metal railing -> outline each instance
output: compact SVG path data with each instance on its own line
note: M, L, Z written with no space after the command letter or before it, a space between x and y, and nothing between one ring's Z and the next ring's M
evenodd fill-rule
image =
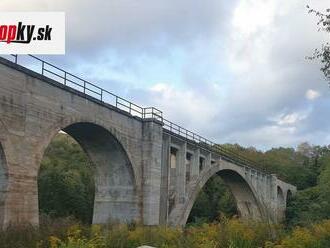
M157 120L163 123L163 128L171 133L171 134L178 135L195 144L205 149L213 152L221 156L222 159L235 163L239 165L267 173L267 172L253 161L233 151L211 141L168 120L163 118L161 111L154 107L148 107L144 108L96 85L60 68L33 55L27 55L35 61L40 63L40 68L37 67L37 71L36 72L76 90L77 90L84 94L97 99L103 103L110 104L110 105L128 113L133 116L137 116L143 119L150 118ZM20 56L16 55L9 56L14 59L13 63L26 67L22 64L20 64ZM40 72L37 72L39 68Z
M144 119L149 118L155 119L162 122L162 112L154 107L148 107L144 108L115 94L96 85L73 74L58 67L35 56L31 55L26 55L33 59L33 62L38 62L40 66L37 66L36 72L41 74L62 84L79 91L84 94L95 98L103 103L107 103L115 107L132 115L133 116L137 116ZM10 55L14 59L13 63L24 66L20 61L21 56L17 55Z
M163 127L167 130L172 134L177 135L184 138L192 143L197 145L202 148L206 150L211 151L219 155L223 159L227 161L232 162L240 166L247 167L267 174L266 170L259 165L255 162L243 156L238 153L231 150L208 139L203 137L198 134L188 130L187 129L172 122L164 118L163 119Z

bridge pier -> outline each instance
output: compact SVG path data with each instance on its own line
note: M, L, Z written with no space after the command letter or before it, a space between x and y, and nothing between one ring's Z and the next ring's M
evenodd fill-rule
M21 133L14 133L7 135L6 139L1 141L4 150L5 162L0 170L6 171L0 179L3 190L1 192L1 198L3 203L2 208L1 228L5 228L10 225L16 225L22 223L28 223L34 225L39 225L38 194L38 186L37 181L38 169L38 165L40 162L40 152L37 148L36 141L34 138L21 136Z
M143 204L143 214L142 218L145 225L159 225L161 217L160 205L161 197L161 186L162 182L161 171L162 146L163 139L162 138L162 124L151 121L144 122L143 131L142 153L143 165L143 190L142 194Z

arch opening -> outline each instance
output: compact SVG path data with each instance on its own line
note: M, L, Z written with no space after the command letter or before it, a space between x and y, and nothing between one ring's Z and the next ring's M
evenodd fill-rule
M1 142L0 144L0 222L3 226L4 222L5 214L5 200L8 182L7 164L5 154Z
M63 132L57 135L65 136L74 146L73 152L78 153L76 154L65 155L72 159L78 154L81 164L86 164L85 169L80 168L83 173L78 181L83 183L87 183L88 185L84 192L89 194L84 198L85 202L84 206L89 208L89 210L84 209L85 213L89 211L89 217L86 217L89 223L105 223L112 221L128 222L139 219L138 202L135 179L132 165L125 150L118 140L106 129L98 125L91 123L80 122L68 126L62 129ZM79 192L79 184L72 179L76 175L79 170L79 164L76 160L74 166L76 173L66 173L69 175L59 176L58 181L73 184L73 188ZM43 202L48 200L44 197L53 198L49 193L42 195L42 190L39 182L42 175L46 173L42 167L39 171L39 177L38 181L40 198L39 201L41 212L43 209ZM55 161L47 161L54 167L58 166L59 162L55 157ZM44 156L47 160L47 153L53 144L50 144ZM69 197L68 201L75 201ZM51 192L55 189L47 189Z
M293 195L291 190L288 190L287 192L286 203L287 206L288 202L290 202L292 199Z
M213 177L220 177L224 185L226 185L231 195L226 197L232 197L230 201L234 206L235 211L229 212L232 216L237 214L239 218L246 219L263 220L263 214L262 209L258 201L255 196L255 194L252 190L250 186L240 174L234 171L229 169L225 169L217 172L215 176L205 176L205 179L201 179L196 189L202 188L207 184L209 180L214 180ZM186 211L187 211L184 215L184 220L183 224L192 220L193 216L189 216L195 212L192 212L193 203L194 204L197 198L197 191L193 195L193 196L187 206ZM203 189L201 192L203 193Z
M229 187L228 187L220 176L216 174L208 180L200 191L194 203L188 218L187 223L191 223L212 222L223 216L232 217L239 214L238 213L236 201Z

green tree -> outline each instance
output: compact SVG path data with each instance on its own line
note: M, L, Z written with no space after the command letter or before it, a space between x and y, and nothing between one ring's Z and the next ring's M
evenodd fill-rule
M311 168L314 170L314 174L319 176L317 178L317 183L315 186L307 188L303 190L298 192L288 204L287 209L287 221L290 226L300 225L303 226L308 225L314 222L318 222L324 219L330 219L330 148L325 146L323 147L316 146L314 149L314 155L313 164Z
M66 134L58 134L49 145L44 155L38 177L39 203L40 212L47 214L54 218L59 217L73 216L85 223L91 222L94 198L94 171L85 153L76 141Z
M320 49L315 49L314 54L311 56L307 58L309 59L318 59L321 61L322 65L321 70L327 79L328 80L330 80L330 43L328 42L327 42L323 44L322 45ZM330 33L330 9L326 9L325 12L321 12L311 8L307 6L309 14L310 13L316 15L319 19L317 24L319 32L320 31Z
M198 196L192 209L189 217L187 222L211 222L217 219L221 215L225 216L230 217L237 214L236 202L229 188L225 184L219 175L215 175L211 177L201 190Z

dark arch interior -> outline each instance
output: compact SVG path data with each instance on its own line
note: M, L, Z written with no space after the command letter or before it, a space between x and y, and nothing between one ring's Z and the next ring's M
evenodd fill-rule
M277 197L278 201L281 206L284 205L285 205L285 201L284 196L282 189L278 186L277 187Z
M231 217L239 214L236 205L236 201L229 187L228 187L220 176L216 174L209 179L200 191L195 201L191 211L188 218L187 223L195 223L212 222L222 216Z
M236 200L238 212L239 216L244 219L249 219L251 218L257 220L262 220L262 213L259 205L250 187L243 177L236 172L231 170L222 170L217 173L225 182L230 188L232 193Z
M4 203L5 199L4 199L8 181L7 174L7 168L5 155L2 146L0 142L0 223L3 223L4 219Z
M256 219L262 219L262 213L260 209L259 205L250 187L247 183L238 173L231 170L222 170L208 180L197 197L193 207L188 218L188 223L193 221L195 217L194 216L196 212L196 208L200 205L199 201L201 201L204 196L205 192L214 190L216 193L218 185L223 185L220 187L225 187L225 198L220 197L222 203L224 203L228 210L226 215L229 216L237 215L242 218L247 219L251 218ZM220 211L213 213L213 217L219 215ZM205 200L204 207L208 204ZM223 211L222 214L227 212ZM210 186L212 190L209 189Z
M83 149L86 156L82 161L91 161L86 164L92 165L92 169L83 171L90 176L90 172L94 173L94 178L85 178L90 185L93 180L93 185L90 186L89 191L94 191L94 195L90 195L89 199L93 198L93 207L89 218L89 222L98 223L105 223L112 220L127 221L131 221L137 219L138 215L136 206L138 200L136 194L134 175L131 164L125 151L116 138L107 130L97 125L89 123L76 123L63 129L64 133L59 135L68 135L78 142L81 147L80 154ZM42 208L42 198L39 202ZM41 168L39 175L44 171ZM69 158L75 156L72 153ZM48 195L48 198L52 199L52 197ZM74 183L69 180L69 183Z
M289 190L288 189L287 194L285 201L286 207L291 200L292 200L293 196L292 192L293 191Z

